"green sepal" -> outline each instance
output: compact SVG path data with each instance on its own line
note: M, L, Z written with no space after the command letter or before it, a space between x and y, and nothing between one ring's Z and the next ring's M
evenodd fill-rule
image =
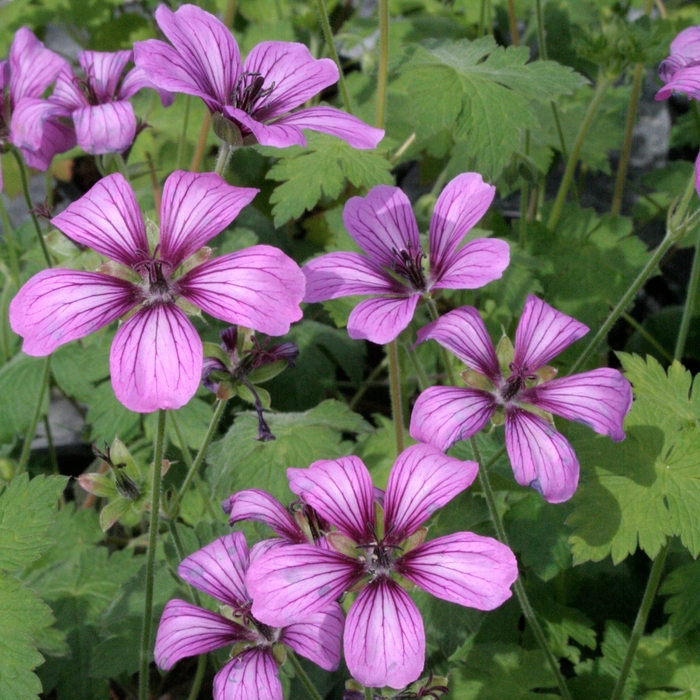
M338 552L354 558L359 556L360 552L356 544L352 539L338 531L327 533L326 538L332 548Z
M221 113L217 113L212 116L212 129L217 137L233 148L240 148L243 144L243 138L240 129L233 122L226 118Z
M528 404L522 404L521 407L525 410L538 416L547 422L553 429L555 425L554 419L552 414L541 409L535 406Z
M374 506L375 522L376 534L378 541L382 540L384 536L385 524L385 515L384 508L380 504L375 501Z
M263 383L275 377L287 368L288 364L287 360L283 359L258 368L252 371L248 376L250 382L256 384Z
M479 390L488 391L493 391L494 388L492 382L484 375L474 370L468 369L462 372L460 376L468 386Z
M255 397L252 391L245 385L239 382L235 384L235 388L237 395L248 403L255 404ZM271 396L265 389L256 387L256 392L258 395L261 405L265 408L269 408L271 403Z
M114 481L105 475L94 473L81 474L78 478L78 483L85 491L98 497L113 499L118 497L118 492Z
M254 334L253 330L249 328L241 326L237 326L237 350L238 358L243 358L245 351L251 349L253 346L252 338Z
M210 259L213 251L210 247L204 246L184 261L180 267L179 273L182 275L197 266L202 264Z
M287 654L286 647L282 643L277 643L272 646L272 654L276 661L280 666L284 664L287 658Z
M551 380L555 378L558 372L557 368L550 366L542 366L536 373L537 378L534 385L538 385Z
M428 528L422 527L417 530L402 543L402 548L404 553L409 551L413 549L423 543L426 537L428 532Z
M505 410L502 406L498 406L492 415L490 419L493 426L499 426L505 424Z
M514 347L509 337L504 334L500 340L496 348L496 353L501 371L501 372L506 379L511 373L510 366L513 361L514 355Z
M394 581L405 590L409 592L413 591L417 588L416 584L415 584L402 576L395 573Z
M224 349L220 345L209 342L203 342L203 357L211 357L219 360L227 367L231 370L231 359Z
M115 438L110 448L110 456L112 463L116 468L123 469L124 473L137 483L142 479L142 474L140 469L123 442L117 438Z
M228 605L223 604L218 606L219 613L225 618L231 621L236 622L234 609Z
M142 278L132 270L121 264L114 261L106 261L97 267L97 272L137 284L143 283Z
M231 398L236 395L235 383L230 380L230 376L225 380L219 381L216 394L217 399L221 401L225 401Z
M17 465L15 461L8 458L0 458L0 479L7 482L11 481L14 477L16 472Z
M145 216L145 228L150 251L152 253L160 241L160 230L158 225L147 216Z
M177 307L181 309L186 315L191 316L201 316L201 310L196 306L188 301L183 297L179 297L175 303Z
M100 513L100 526L104 533L111 528L114 524L116 522L125 516L130 509L132 503L126 499L117 496L117 499L109 503Z

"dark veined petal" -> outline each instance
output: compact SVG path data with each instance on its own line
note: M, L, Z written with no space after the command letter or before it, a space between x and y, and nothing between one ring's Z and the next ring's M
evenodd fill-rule
M123 101L80 108L73 113L73 117L78 145L86 152L97 155L111 153L122 153L133 143L136 132L136 118L131 103Z
M307 543L306 537L288 510L269 494L261 490L255 489L250 489L236 492L222 504L225 512L229 517L230 526L245 519L263 523L272 529L278 536L291 542L300 543Z
M59 72L68 65L66 61L55 53L45 48L43 43L26 27L21 27L15 34L9 54L9 62L11 67L10 86L10 95L12 104L16 105L22 98L40 98L46 89L56 78Z
M24 98L15 105L10 122L10 141L21 150L28 166L42 170L47 170L54 155L75 146L75 134L72 126L58 120L70 118L70 112L63 107L46 100L35 98Z
M279 680L277 664L270 650L255 648L243 652L227 663L214 677L213 700L283 700L283 693L281 684Z
M345 620L342 610L337 603L332 603L330 606L306 618L301 622L285 627L279 641L288 645L296 652L328 671L336 670L340 664L341 644Z
M306 146L306 139L300 128L282 123L267 124L254 118L241 109L227 106L223 110L224 114L238 126L244 136L252 134L259 145L282 148L294 145Z
M510 260L510 247L506 241L488 238L480 238L469 242L447 259L443 266L439 277L431 286L432 288L465 289L473 289L481 287L502 276L503 271L508 267ZM434 277L431 271L431 278Z
M78 55L78 59L87 81L95 93L99 103L109 102L115 98L118 86L127 63L132 60L132 50L122 50L114 52L80 51Z
M347 329L349 337L353 339L366 339L378 344L385 344L394 340L410 324L420 297L417 292L406 297L377 297L360 302L351 313L348 319Z
M161 104L165 107L170 106L174 100L174 95L170 92L159 87L154 84L143 69L138 67L133 67L126 75L119 88L118 96L119 101L128 99L144 88L149 88L157 91L161 100Z

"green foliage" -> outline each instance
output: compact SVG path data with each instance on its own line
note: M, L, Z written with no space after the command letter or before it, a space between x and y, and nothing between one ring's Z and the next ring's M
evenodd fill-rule
M666 628L641 640L638 655L640 660L639 679L647 691L643 696L643 700L669 700L681 698L683 700L697 700L700 696L700 636L696 633L678 638Z
M2 399L0 403L0 443L12 442L17 436L26 433L32 420L37 403L39 401L45 362L44 358L29 357L21 353L0 368L0 395ZM42 414L48 410L48 394L42 400Z
M700 559L671 571L660 587L660 594L672 596L665 602L665 612L670 614L670 626L674 635L679 638L700 624Z

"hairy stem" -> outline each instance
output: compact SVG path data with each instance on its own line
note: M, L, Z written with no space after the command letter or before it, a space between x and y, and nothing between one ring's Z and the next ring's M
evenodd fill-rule
M379 57L377 85L376 126L379 128L383 128L385 121L387 89L388 73L389 43L389 22L390 18L389 7L389 0L379 0Z
M181 170L183 166L185 148L186 146L189 117L192 97L191 95L186 95L183 113L183 117L182 128L179 142L178 143L178 147L176 161L176 170Z
M397 339L387 344L386 348L389 361L390 392L391 398L392 415L395 427L395 433L397 456L403 451L405 442L404 437L404 425L403 408L401 392L401 383Z
M318 691L317 691L308 675L301 665L299 661L291 650L288 650L287 657L290 661L299 679L307 690L310 697L314 700L324 700Z
M321 21L322 28L325 40L331 57L336 64L338 68L339 77L338 84L346 111L351 114L353 113L350 99L345 82L342 66L336 49L325 3L325 0L317 0L317 6Z
M511 37L511 42L513 46L519 46L519 37L517 25L517 19L515 9L514 0L508 0L507 6L508 12L509 25L509 29Z
M51 356L49 354L44 361L44 369L38 397L33 416L25 438L17 469L17 474L24 472L27 466L31 450L31 446L41 414L44 397L48 388L50 373Z
M223 177L225 170L233 151L232 146L225 141L222 141L220 147L214 171L216 174Z

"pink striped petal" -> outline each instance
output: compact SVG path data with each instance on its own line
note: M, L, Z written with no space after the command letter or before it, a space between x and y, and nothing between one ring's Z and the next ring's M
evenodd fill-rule
M588 327L574 319L558 311L543 301L529 294L516 332L514 362L524 373L533 373L589 331Z
M483 391L458 387L432 386L420 394L413 408L410 425L410 435L416 440L433 445L444 451L460 440L465 440L477 433L486 426L496 407L496 403L491 395Z
M307 539L296 522L287 509L266 492L256 489L250 489L235 493L222 504L225 512L229 517L230 526L245 519L263 523L269 527L280 537L293 543L306 543Z
M655 100L661 100L667 99L675 92L682 93L691 99L698 99L700 96L700 64L681 68L675 72L667 84L656 93Z
M260 649L256 648L245 651L226 664L215 676L214 681L213 696L214 700L283 700L283 693L281 684L279 680L277 664L269 649Z
M345 620L341 607L334 602L331 606L306 618L301 622L284 627L280 641L289 646L297 653L312 661L325 670L330 671L336 670L340 664L341 644Z
M174 100L174 96L172 92L157 87L150 79L144 70L138 67L134 67L126 75L119 88L117 96L117 100L125 100L130 98L142 89L147 88L156 90L160 96L161 104L165 107L171 106Z
M252 134L259 145L282 148L294 145L306 146L306 138L298 127L281 123L266 124L249 115L243 110L226 105L223 110L224 114L232 120L240 129L244 137Z
M72 124L65 124L57 120L50 119L43 123L42 128L41 143L38 149L32 150L19 146L24 162L31 168L42 171L47 171L55 155L69 150L76 145L76 136ZM23 100L23 104L29 100Z
M361 578L363 572L360 564L351 558L333 551L311 545L277 545L251 563L246 580L246 587L253 599L252 612L255 618L266 624L279 627L302 622L311 615L327 607Z
M323 255L308 262L302 268L306 278L306 290L304 301L311 303L352 295L379 294L400 294L407 289L389 275L383 268L366 256L351 252L338 252Z
M478 311L473 307L464 306L451 311L419 330L417 334L417 344L430 339L435 340L459 359L468 367L486 376L493 382L498 382L501 376L498 360L492 342L485 325Z
M421 444L408 447L399 455L389 477L385 497L385 535L394 543L398 544L417 530L438 509L444 506L473 482L477 475L478 465L475 461L463 461L447 456L439 449L431 445Z
M52 134L47 134L47 129L52 127L55 132L57 128L60 134L72 134L72 128L57 121L62 118L66 119L70 117L70 113L63 107L46 100L35 98L24 98L14 106L10 123L10 141L24 152L34 152L36 157L42 157L44 164L42 169L46 169L54 155L63 150L61 140L56 141ZM73 135L72 143L68 148L75 144L75 139Z
M52 93L48 99L49 102L62 106L71 111L71 112L81 107L89 106L89 102L85 94L80 88L80 84L70 68L66 66L60 72L57 77Z
M111 102L116 96L118 86L127 63L132 60L132 50L122 50L121 51L111 52L81 51L78 55L78 59L83 71L85 78L95 93L99 103Z
M366 467L359 457L349 456L331 460L318 460L306 469L289 468L287 472L291 491L316 510L322 517L356 542L363 543L371 539L374 521L373 487L371 477Z
M510 549L496 540L467 532L460 532L423 543L399 559L400 573L415 584L437 597L457 604L482 610L493 610L512 596L510 588L519 575L516 558Z
M304 295L305 277L294 261L277 248L264 245L258 245L208 261L194 268L178 281L178 287L185 298L214 317L273 336L283 335L289 331L290 323L298 320L303 316L299 305Z
M235 532L216 540L183 559L178 568L178 574L188 583L211 596L220 602L229 605L236 610L244 608L249 599L245 586L245 577L249 562L248 549L244 536L239 532Z
M563 502L571 498L577 487L579 475L579 465L576 455L567 440L543 419L530 412L517 408L509 408L506 413L506 447L513 469L516 481L523 486L530 486L539 492L550 503Z
M158 628L154 651L155 663L163 670L168 670L178 661L184 658L208 652L250 638L250 633L243 627L217 614L181 600L170 600L166 605Z
M676 59L676 66L682 67L700 61L700 27L694 26L685 29L678 34L671 43L670 48L670 57L661 63L659 67L659 75L665 83L673 76L665 70L665 65L669 59Z
M68 206L65 210L51 220L52 224L73 240L94 249L101 254L130 267L142 260L136 252L147 253L148 245L143 220L133 191L124 177L117 172L102 179L90 189L88 193Z
M252 188L242 188L229 185L216 173L194 173L182 171L176 171L167 178L163 188L161 211L161 256L175 268L188 257L196 252L212 238L223 230L233 221L243 208L251 202L259 190Z
M133 286L127 282L104 274L62 269L43 270L31 278L20 290L11 303L9 309L10 323L13 331L24 338L22 350L28 355L43 356L50 354L59 346L87 335L110 323L130 310L134 305Z
M65 60L45 47L27 27L21 27L15 34L9 53L9 62L11 67L10 88L11 103L16 106L22 98L40 98L46 89L56 78L58 74L68 64Z
M379 185L372 188L365 197L351 197L344 207L343 218L346 229L361 248L376 262L391 269L394 263L398 260L395 251L410 250L416 252L420 249L420 241L416 220L408 197L398 188L384 185Z
M400 333L407 328L413 317L420 295L416 293L406 298L385 297L366 300L357 305L348 318L347 330L350 338L355 339L366 339L378 344L385 344L395 340Z
M332 135L342 139L355 149L375 149L384 136L384 130L369 126L359 119L338 109L322 106L303 109L280 118L274 125L283 124L289 126L294 126L301 129L308 129Z
M481 287L502 276L503 271L508 267L510 260L510 249L508 243L502 240L481 238L468 243L445 261L438 276L431 274L436 280L430 288L465 289L473 289Z
M175 305L156 304L142 309L120 327L114 339L110 354L110 367L112 383L117 399L131 411L143 413L153 412L157 409L176 409L186 404L194 395L201 379L202 357L202 343L194 327L185 314Z
M425 659L425 636L423 622L419 611L406 592L391 579L375 581L361 591L348 613L344 638L344 650L347 666L353 678L367 687L379 687L388 686L396 689L403 688L417 679L423 670Z
M608 436L616 442L624 439L623 421L632 404L632 390L629 382L617 369L602 368L588 372L549 381L526 391L522 394L520 400L570 420L581 422L597 432Z
M73 119L75 127L78 145L87 153L98 155L110 153L122 153L133 143L136 133L136 118L131 103L123 101L86 107L73 111Z
M484 215L492 203L496 191L494 186L485 184L480 173L464 173L451 180L441 193L436 203L431 221L429 233L431 270L434 278L438 280L445 272L450 258L465 235Z
M286 113L302 104L338 80L338 70L333 60L327 58L315 59L304 44L290 42L265 41L255 46L245 59L244 73L258 73L264 78L263 91L272 88L268 95L257 100L254 107L253 116L256 120L265 121Z

